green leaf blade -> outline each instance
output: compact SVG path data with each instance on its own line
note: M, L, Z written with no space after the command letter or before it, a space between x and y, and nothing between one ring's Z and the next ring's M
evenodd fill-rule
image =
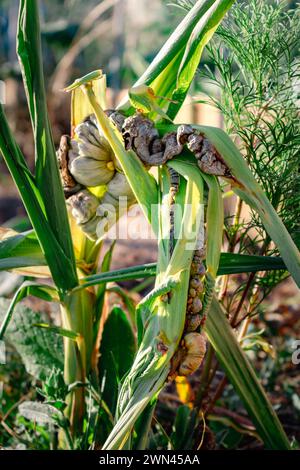
M250 362L240 346L237 339L232 330L221 307L216 299L213 299L211 308L205 327L208 338L216 352L217 356L229 379L242 399L247 410L254 423L259 434L265 445L268 449L279 450L290 450L290 444L277 416L272 407L252 367Z
M129 370L132 364L136 350L136 341L130 324L122 308L115 306L111 312L105 324L103 332L100 350L100 359L98 363L100 383L104 382L103 399L109 407L113 415L116 409L119 386L119 384Z
M70 260L69 265L70 269L65 272L65 282L68 282L70 288L75 286L77 282L74 253L64 196L61 183L47 109L42 60L38 5L37 0L21 0L19 13L17 43L17 49L23 77L34 134L36 161L36 184L42 197L48 222L66 257Z

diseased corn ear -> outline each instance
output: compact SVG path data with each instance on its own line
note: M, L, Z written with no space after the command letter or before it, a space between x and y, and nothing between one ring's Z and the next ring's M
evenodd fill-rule
M204 358L206 351L206 340L204 335L198 333L193 332L186 334L183 340L183 346L185 350L184 358L180 365L178 372L180 376L186 376L191 374L195 372L200 366Z
M67 201L67 203L71 210L72 215L75 219L78 224L83 224L87 222L95 216L97 208L99 204L98 198L91 193L85 189L70 197Z
M107 193L108 193L117 199L121 196L122 197L127 197L129 203L131 203L136 200L135 199L134 195L128 182L127 179L124 174L120 173L116 173L112 180L111 180L107 186Z
M114 174L114 170L111 170L111 167L107 161L101 161L91 158L84 156L79 156L71 162L69 169L72 175L77 182L87 187L93 187L100 186L106 184L113 178Z
M72 148L72 153L69 157L69 170L74 179L79 183L85 186L90 187L100 186L108 183L113 177L115 173L115 168L113 160L113 154L107 141L99 131L93 115L91 115L83 122L76 127L75 132L77 140L71 140Z

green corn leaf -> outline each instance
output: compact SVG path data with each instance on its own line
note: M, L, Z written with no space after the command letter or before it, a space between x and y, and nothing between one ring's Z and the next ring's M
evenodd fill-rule
M156 263L150 263L148 264L120 269L102 273L87 276L81 279L82 284L81 284L72 291L76 291L81 289L85 289L86 287L96 285L102 283L123 281L127 280L136 279L141 279L155 276L156 272Z
M174 425L174 429L171 435L171 441L173 445L173 449L176 450L190 449L192 444L193 433L191 431L195 425L195 418L194 414L191 410L187 405L182 405L178 407L175 419Z
M173 120L180 108L185 98L195 74L204 48L214 33L224 16L235 1L236 0L217 0L201 18L196 25L191 34L182 59L177 75L177 80L176 87L172 95L172 101L169 106L167 113L169 117Z
M71 330L55 326L53 326L47 323L34 323L33 326L39 328L44 329L46 332L53 333L60 336L70 339L75 342L80 338L80 334Z
M213 144L222 157L229 168L232 174L236 178L236 182L232 184L233 191L255 210L260 217L265 229L276 244L286 266L295 280L296 284L300 287L300 253L283 223L265 194L263 190L252 174L246 162L235 145L227 134L222 130L217 128L206 126L193 126L206 135Z
M147 302L140 306L143 311L142 316L146 316L146 329L133 364L121 388L119 395L117 421L112 431L104 444L103 449L116 449L123 448L128 439L134 424L154 395L160 391L167 378L170 368L170 362L180 340L184 327L188 285L189 281L190 267L198 235L198 222L201 217L203 190L202 176L198 172L182 163L176 168L187 180L185 199L185 208L182 218L179 237L176 243L169 265L158 273L155 287ZM164 302L160 295L165 288L171 290L172 294L169 302ZM160 339L167 348L165 354L161 354L156 344ZM159 234L164 232L160 227ZM165 197L161 197L164 203Z
M277 416L272 407L250 362L240 346L236 337L218 301L213 299L210 312L207 318L205 329L209 340L216 352L219 361L225 371L227 376L243 401L246 408L257 430L267 449L280 450L290 450L290 444Z
M99 333L99 327L102 314L105 297L106 287L106 282L99 285L97 290L96 299L97 305L95 309L96 314L94 320L93 328L94 334L94 340L96 341L97 336ZM105 254L101 265L100 272L102 273L106 273L109 271L112 259L114 247L115 247L115 242L113 242Z
M53 279L62 291L70 288L66 272L73 269L70 261L66 256L61 246L56 239L50 226L47 220L45 208L40 192L36 185L35 179L31 173L27 165L23 155L12 134L1 104L0 105L0 149L7 166L20 193L23 202L32 225L36 233L43 252L50 268Z
M237 254L233 253L221 253L219 267L217 275L224 275L250 272L280 270L286 270L285 265L280 257L261 256ZM152 277L156 276L157 268L156 263L150 263L148 264L135 266L133 267L110 271L106 273L101 273L93 275L87 276L81 279L82 284L73 290L78 290L101 283L114 282Z
M246 272L270 271L275 270L286 270L286 267L283 261L280 257L270 256L263 256L247 255L231 253L221 253L220 262L218 271L218 275L236 274Z
M151 429L152 421L157 401L157 399L155 396L147 406L137 421L135 425L135 429L133 445L133 449L138 450L144 450L148 448L149 436Z
M58 292L55 288L50 286L30 281L25 281L18 289L15 294L11 302L0 327L0 341L5 334L13 315L14 310L17 304L26 297L30 295L37 297L50 302L59 300Z
M66 207L59 173L54 145L47 110L41 51L41 42L38 9L38 4L36 0L20 0L17 40L17 50L21 67L34 134L36 163L36 183L43 201L48 222L66 257L70 260L68 269L64 270L65 283L69 284L69 288L74 287L77 282L74 254Z
M46 261L35 234L32 230L27 232L19 233L6 229L2 231L0 228L0 271L23 267L38 266L46 266Z
M158 53L144 73L135 84L134 86L143 85L145 84L152 87L157 95L166 97L170 97L173 91L176 87L177 76L177 72L183 57L187 43L193 30L201 18L215 2L215 0L198 0L190 11L181 22ZM119 105L119 109L127 110L130 106L130 102L127 98ZM161 107L165 104L162 99L158 103Z
M223 237L224 215L224 211L222 193L217 178L206 174L202 173L203 178L208 185L209 189L207 212L207 221L206 234L207 238L206 245L206 266L209 273L215 278L218 272L220 260Z
M23 216L15 215L17 216L11 218L4 223L2 227L7 228L17 231L15 232L23 232L28 231L32 229L31 224L28 217L27 216Z
M104 387L102 395L103 399L109 407L110 411L114 416L115 412L120 382L129 370L132 364L136 350L136 341L130 324L124 312L121 308L116 306L112 310L104 326L101 343L100 352L100 357L98 365L100 383L104 383Z

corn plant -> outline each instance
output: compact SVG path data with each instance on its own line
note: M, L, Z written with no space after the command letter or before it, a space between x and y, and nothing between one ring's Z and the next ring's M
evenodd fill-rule
M206 0L196 2L139 80L128 92L128 97L114 110L106 110L105 100L106 80L104 72L98 70L78 79L65 90L72 93L71 135L62 138L57 160L47 113L42 64L37 1L21 0L18 27L18 52L35 141L35 173L31 173L9 127L2 106L0 110L0 149L18 188L33 228L31 233L6 233L0 247L2 269L18 269L40 278L42 265L54 284L50 285L28 280L19 288L11 302L1 326L0 337L5 336L17 304L28 294L61 304L61 328L39 322L36 327L64 337L64 381L66 385L63 414L57 421L61 428L60 447L73 448L90 425L86 408L89 391L109 421L108 431L101 430L98 444L104 449L145 448L156 400L166 381L195 372L203 361L208 339L232 383L240 395L261 439L267 448L289 449L289 442L249 362L230 327L214 292L217 276L234 272L287 269L300 286L300 256L293 240L235 145L224 131L212 127L177 125L173 122L188 92L204 48L233 2L228 0ZM97 364L101 341L100 326L107 282L155 275L155 287L135 308L138 348L123 376L118 391L117 403L110 408L101 396L97 375ZM127 197L128 206L138 201L157 238L158 250L157 264L125 268L116 272L109 271L112 249L107 252L100 267L99 258L104 235L122 213L118 199L121 194ZM221 254L224 221L222 191L219 180L229 182L233 191L255 211L281 254L281 258ZM148 170L151 166L158 166L157 180ZM128 325L120 313L115 310L114 317ZM129 334L128 350L134 342ZM109 207L115 210L115 218L111 217Z

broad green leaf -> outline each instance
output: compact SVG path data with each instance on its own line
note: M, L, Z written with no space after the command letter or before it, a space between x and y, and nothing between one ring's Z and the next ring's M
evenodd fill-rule
M49 316L40 312L35 312L19 303L15 308L14 314L7 330L5 338L17 350L28 373L32 375L39 380L43 380L50 375L53 368L63 370L63 342L61 337L55 334L50 335L44 330L36 328L32 325L49 321ZM0 299L0 321L2 324L5 314L10 306L10 301L5 299Z
M54 419L60 414L59 410L55 407L51 405L44 403L33 401L24 401L18 406L18 410L21 416L22 416L29 420L42 425L49 424L55 424L56 420Z
M42 60L38 4L36 0L20 0L17 40L17 50L19 58L34 134L36 166L36 183L43 201L48 223L52 230L55 237L69 261L69 269L65 271L65 283L70 288L75 286L77 282L75 259L67 213L52 135L47 109Z
M18 289L15 294L12 300L1 324L0 329L0 340L2 339L11 321L16 305L27 296L31 295L42 299L50 302L59 300L58 292L54 287L33 282L29 281L25 281Z
M211 307L206 323L205 329L209 340L216 352L219 361L225 371L227 376L243 401L246 408L257 430L267 449L280 450L290 450L290 444L277 416L273 409L251 364L241 347L218 301L213 299Z
M100 353L100 357L98 366L100 383L105 383L102 396L113 415L115 412L120 383L132 365L136 349L136 344L133 332L130 324L125 314L122 309L116 306L114 307L105 323L101 342Z

